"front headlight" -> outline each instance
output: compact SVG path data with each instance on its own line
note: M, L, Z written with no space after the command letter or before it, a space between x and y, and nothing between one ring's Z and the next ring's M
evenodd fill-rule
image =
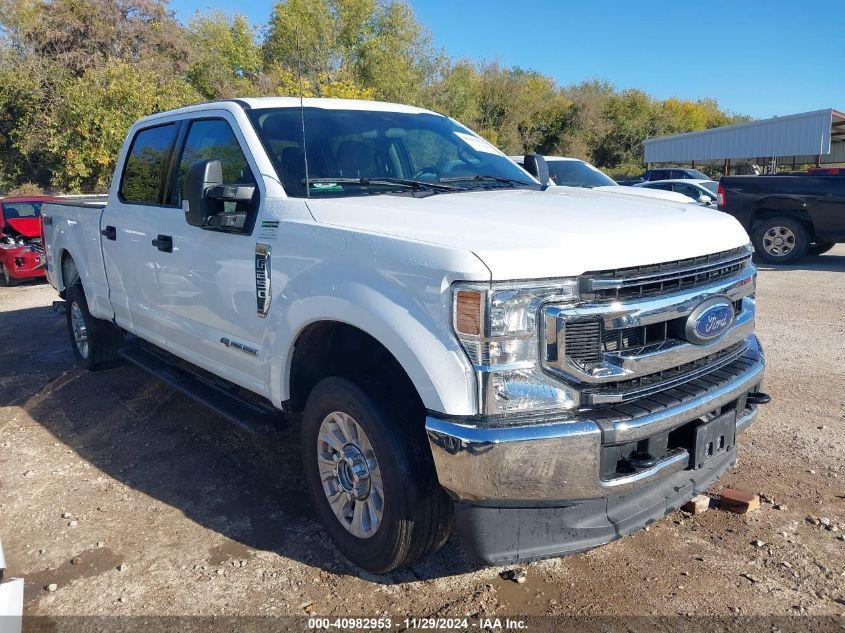
M453 287L453 321L454 329L477 375L479 390L480 413L487 415L522 413L531 411L546 412L576 408L579 403L578 392L542 372L539 361L538 317L541 305L550 302L570 302L577 299L577 279L564 279L542 284L536 282L499 284L459 283Z

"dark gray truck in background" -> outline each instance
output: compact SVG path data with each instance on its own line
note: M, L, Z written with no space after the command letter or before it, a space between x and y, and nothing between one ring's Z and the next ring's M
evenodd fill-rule
M838 242L845 242L845 177L838 175L809 175L727 176L721 178L718 190L718 209L738 219L749 234L758 256L769 263L780 264L793 263L807 254L818 255L828 251Z

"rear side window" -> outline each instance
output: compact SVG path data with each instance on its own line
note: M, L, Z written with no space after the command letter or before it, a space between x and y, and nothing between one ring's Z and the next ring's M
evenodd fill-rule
M669 170L652 170L649 175L648 179L652 181L668 179L669 175Z
M162 204L164 179L177 130L176 124L167 124L141 130L134 137L124 168L120 190L121 199L127 202L139 204Z

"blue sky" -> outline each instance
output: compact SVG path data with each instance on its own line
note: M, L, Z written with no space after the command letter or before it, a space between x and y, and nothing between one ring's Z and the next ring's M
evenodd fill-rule
M715 98L723 108L757 118L831 107L845 110L845 74L841 67L844 49L841 28L841 2L744 2L716 0L678 3L652 2L536 0L527 3L510 0L410 0L417 17L431 30L435 43L453 57L497 60L505 65L538 70L566 85L590 78L604 78L620 88L639 88L656 97ZM240 4L218 0L171 0L171 6L184 21L197 10L215 9L243 12L254 24L266 23L273 4L272 0L249 0Z

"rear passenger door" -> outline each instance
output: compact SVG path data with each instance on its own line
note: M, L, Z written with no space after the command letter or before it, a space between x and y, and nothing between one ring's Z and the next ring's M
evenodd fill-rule
M156 237L158 225L165 203L165 191L168 185L169 169L178 131L177 123L167 123L143 128L136 131L131 141L117 187L104 210L101 222L102 248L109 289L109 297L117 324L151 342L162 345L166 339L161 321L157 283L157 252L151 243Z
M173 353L255 392L267 395L267 351L263 339L266 321L257 314L256 289L256 241L252 234L259 205L258 172L234 118L227 112L184 121L178 150L175 154L169 204L157 225L157 231L169 241L170 248L158 252L158 272L160 309L167 335L167 348ZM252 201L248 203L224 202L224 213L246 214L247 219L242 228L220 228L190 225L181 207L185 176L194 163L215 158L221 162L224 184L256 185Z

